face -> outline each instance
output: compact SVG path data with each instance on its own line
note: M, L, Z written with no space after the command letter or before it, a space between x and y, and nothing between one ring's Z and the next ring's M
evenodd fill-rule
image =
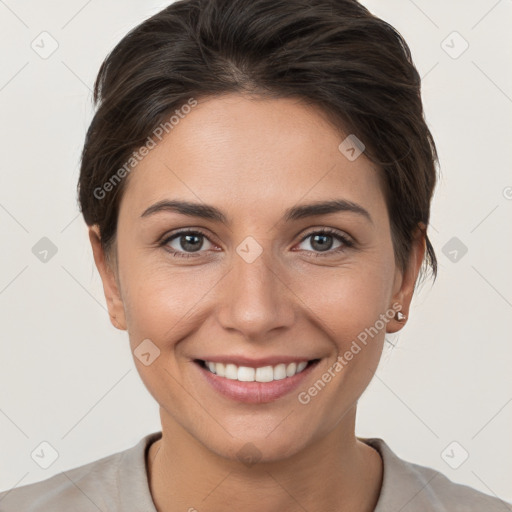
M128 331L136 366L147 388L160 405L162 425L177 425L209 450L232 459L246 443L253 443L263 460L279 460L307 448L342 426L376 370L386 333L401 328L393 316L398 306L406 315L425 246L420 238L414 244L406 271L396 267L387 208L378 171L363 154L351 161L337 148L345 138L318 110L295 99L266 99L229 95L200 101L132 171L120 206L116 247L117 263L113 273L105 263L95 228L91 228L91 240L114 326Z

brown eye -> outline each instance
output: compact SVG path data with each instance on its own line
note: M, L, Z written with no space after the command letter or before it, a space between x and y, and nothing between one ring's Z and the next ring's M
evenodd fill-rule
M340 252L347 248L351 247L354 245L352 241L337 231L325 228L325 229L311 232L304 236L301 241L301 244L308 240L309 248L303 248L303 250L316 253L327 253L326 255Z
M190 256L199 256L202 254L192 254L194 253L198 253L208 249L208 247L205 248L205 243L213 246L204 233L197 231L181 231L168 237L162 241L162 245L175 256L189 257Z

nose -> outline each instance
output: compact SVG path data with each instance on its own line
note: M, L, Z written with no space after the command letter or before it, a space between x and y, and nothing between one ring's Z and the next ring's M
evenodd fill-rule
M268 339L294 324L296 311L296 297L286 282L287 278L286 273L282 266L272 261L269 250L263 252L258 258L250 263L235 253L233 259L231 270L222 281L223 290L219 308L217 309L219 322L224 329L237 331L247 340L255 341Z

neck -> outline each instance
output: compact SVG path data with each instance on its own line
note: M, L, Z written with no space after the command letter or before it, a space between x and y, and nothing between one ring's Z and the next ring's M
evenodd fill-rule
M284 512L304 509L310 512L333 510L372 512L377 502L382 482L382 462L379 454L372 448L357 439L354 434L355 406L328 435L311 444L305 449L283 460L246 465L238 460L228 459L210 451L195 439L171 418L162 416L162 438L151 445L148 455L148 474L151 493L158 512L191 511L220 512L226 510L226 503L232 509L239 509L247 512L276 511Z

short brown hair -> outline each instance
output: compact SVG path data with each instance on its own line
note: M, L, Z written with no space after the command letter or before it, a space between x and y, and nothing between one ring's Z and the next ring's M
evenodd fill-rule
M104 199L96 193L145 141L170 113L193 98L245 92L273 97L299 97L323 110L345 133L355 134L365 145L365 155L381 169L390 221L396 262L404 270L414 234L418 226L424 231L429 222L431 200L436 181L437 152L433 138L425 122L420 92L421 80L404 39L391 25L375 16L355 0L179 0L130 31L106 58L99 71L94 90L96 113L88 130L82 154L78 191L80 207L87 225L99 225L102 244L108 256L116 235L118 211L126 180L110 188ZM426 245L425 265L429 265L434 276L438 273L435 253L425 230Z

